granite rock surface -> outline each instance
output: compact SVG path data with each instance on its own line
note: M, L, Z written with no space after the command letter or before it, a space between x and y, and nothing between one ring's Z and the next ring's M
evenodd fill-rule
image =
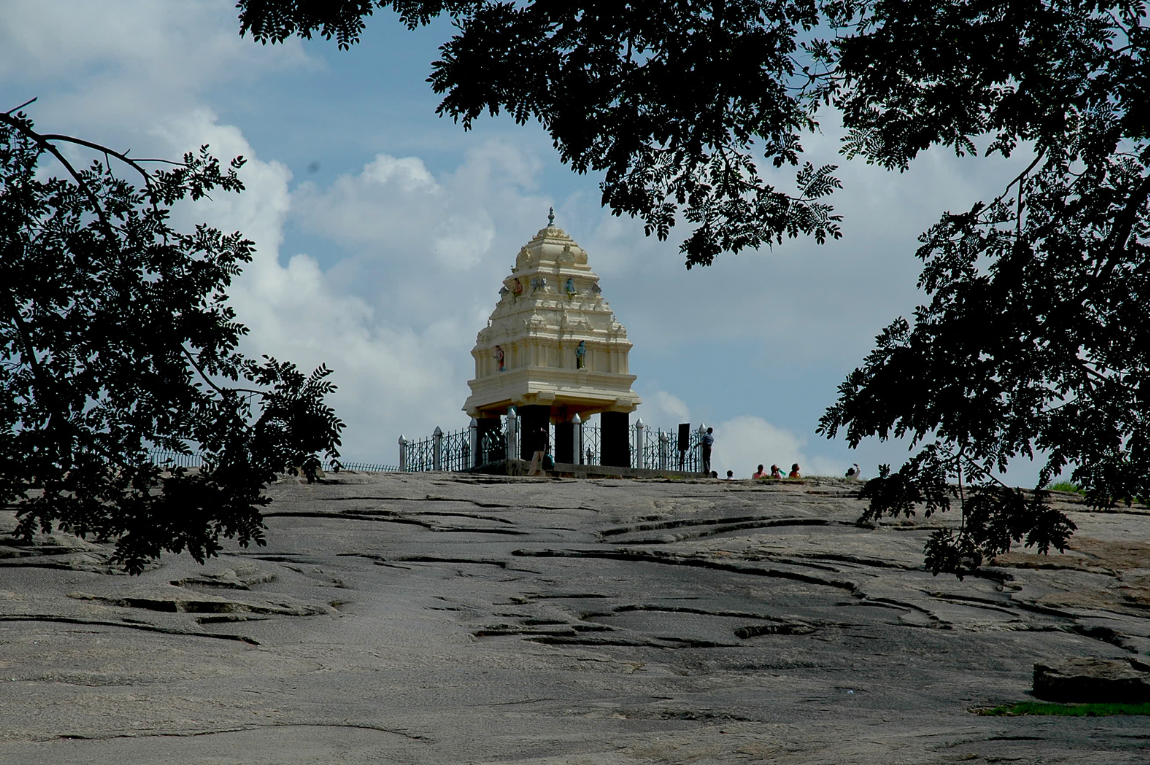
M1065 504L1079 530L1067 552L1043 556L1015 551L963 581L922 570L922 545L932 529L957 522L953 514L859 526L858 483L830 480L791 482L515 479L444 474L341 474L311 486L287 479L272 486L266 547L230 549L204 566L174 555L132 578L109 566L109 548L57 533L25 547L5 536L16 523L9 510L0 521L0 763L188 764L423 763L733 763L858 764L1031 762L1118 765L1150 762L1150 728L1145 717L1065 718L979 716L971 710L1029 699L1034 664L1058 665L1070 658L1146 662L1150 646L1150 513L1137 507L1100 513Z

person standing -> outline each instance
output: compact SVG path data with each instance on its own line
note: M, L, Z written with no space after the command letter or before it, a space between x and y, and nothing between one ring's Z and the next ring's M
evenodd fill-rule
M708 427L701 440L702 448L702 458L703 462L702 471L709 475L711 471L711 458L712 448L714 443L713 428Z

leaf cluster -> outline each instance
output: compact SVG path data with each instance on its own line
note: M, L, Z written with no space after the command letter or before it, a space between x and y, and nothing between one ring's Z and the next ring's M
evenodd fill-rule
M225 171L205 147L155 171L122 153L78 139L37 133L25 114L0 113L0 505L15 506L19 521L16 534L26 539L54 528L116 544L115 559L133 573L164 552L188 551L199 562L219 551L221 537L263 543L262 488L287 466L309 465L314 479L317 451L335 455L343 425L322 399L333 390L323 366L307 378L287 362L247 360L236 348L247 330L237 320L224 291L252 255L251 241L202 225L187 233L171 228L168 205L186 197L197 199L214 190L239 191L239 158ZM193 446L206 455L203 470L161 469L148 459L154 447L188 454ZM88 167L77 170L60 146L100 152ZM63 177L45 177L44 164L52 158L64 169ZM139 179L139 187L113 172L118 167Z
M783 242L784 238L811 234L820 242L840 236L840 218L824 200L840 185L834 166L800 162L802 136L818 129L800 83L809 78L799 61L798 34L810 31L820 18L817 0L726 0L719 2L457 2L375 2L321 4L275 0L241 0L241 26L263 41L280 41L292 33L307 37L317 29L344 42L355 42L373 8L391 6L410 27L443 13L453 17L460 31L445 43L428 81L444 97L437 111L469 127L483 114L509 113L518 123L536 120L548 131L563 161L579 172L603 172L602 201L615 214L642 218L646 233L666 240L677 221L685 220L693 230L680 246L688 267L711 264L718 254ZM768 182L783 166L796 168L791 179Z
M344 51L358 42L365 27L364 19L373 15L375 10L392 8L399 16L400 21L411 29L428 24L434 18L444 13L456 16L484 4L484 0L238 0L241 35L250 33L255 40L262 43L281 43L293 35L310 40L315 32L328 40L335 39L339 48Z
M1144 3L1109 5L1060 0L1024 3L842 3L837 23L851 31L840 43L835 96L852 131L846 150L889 167L904 167L921 150L938 143L972 155L978 138L991 136L985 152L1025 151L1030 162L996 199L978 202L966 211L946 214L920 238L921 289L932 300L916 309L913 324L900 317L876 338L876 347L839 387L839 399L820 420L820 432L832 437L842 429L851 447L866 437L911 437L916 444L928 438L947 450L946 475L961 482L963 469L977 480L963 504L963 531L937 535L928 546L928 563L936 570L962 571L966 559L998 554L1017 542L1040 549L1063 548L1074 524L1049 507L1042 486L1068 468L1095 508L1146 493L1150 486L1150 150L1147 133L1144 58L1149 40ZM996 484L993 475L1018 457L1043 459L1038 486L1027 496ZM906 500L872 492L870 515L901 511ZM921 472L910 461L903 480L937 482L937 472Z

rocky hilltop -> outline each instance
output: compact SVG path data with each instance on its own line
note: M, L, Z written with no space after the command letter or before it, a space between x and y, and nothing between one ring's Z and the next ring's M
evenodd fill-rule
M203 566L172 556L135 578L109 567L109 548L57 534L25 547L0 534L0 763L185 763L299 765L306 763L874 763L1035 762L1110 765L1145 763L1150 755L1146 718L984 717L972 709L1028 699L1034 665L1078 657L1127 660L1150 652L1150 514L1137 508L1096 514L1069 506L1079 530L1066 554L1003 556L976 578L933 577L922 569L922 542L947 516L858 527L857 483L818 480L801 483L505 478L442 474L338 474L315 486L285 479L271 488L267 547L230 550ZM15 526L11 511L0 513L0 533Z

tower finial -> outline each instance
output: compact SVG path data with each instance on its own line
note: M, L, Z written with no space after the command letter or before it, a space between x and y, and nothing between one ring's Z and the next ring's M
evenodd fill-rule
M554 208L549 206L548 223L548 228L553 227L554 223Z

